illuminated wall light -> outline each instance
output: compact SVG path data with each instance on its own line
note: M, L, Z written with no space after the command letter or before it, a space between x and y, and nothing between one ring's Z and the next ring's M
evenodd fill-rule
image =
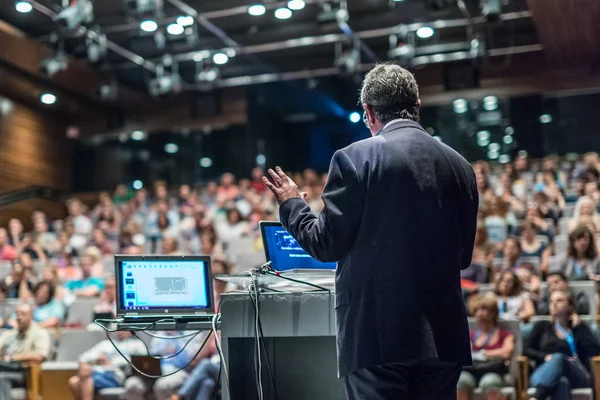
M498 160L499 160L500 163L505 164L509 162L510 162L510 156L505 154L501 155L500 155Z
M166 143L164 147L164 151L169 154L174 154L178 152L179 148L179 147L177 144L173 143Z
M227 63L229 59L229 58L227 55L227 54L219 52L220 53L215 53L213 56L213 62L218 65L222 65Z
M457 99L453 101L453 106L455 113L460 114L466 113L468 110L467 101L464 99Z
M348 119L349 117L350 122L354 123L358 123L361 119L361 117L360 113L359 113L355 111L355 112L350 113Z
M540 123L545 124L551 123L552 121L553 120L551 115L549 114L542 114L544 115L540 115L539 119Z
M145 20L140 23L140 29L146 32L153 32L157 30L158 26L158 25L155 21L151 20Z
M521 150L518 153L518 155L520 158L524 158L528 157L528 152L525 150Z
M15 4L15 8L18 12L23 13L27 13L31 12L33 8L31 4L29 2L25 1L19 1Z
M508 135L505 135L503 138L503 142L506 144L512 144L514 140L512 136Z
M200 166L204 168L208 168L212 166L213 162L211 158L207 157L202 157L199 162Z
M419 38L426 39L432 37L434 33L434 29L428 26L423 26L416 31L416 33Z
M248 13L253 16L259 16L264 15L266 11L266 7L264 5L260 4L256 4L248 7Z
M50 105L55 104L57 100L57 98L54 94L50 93L45 93L40 96L40 100L43 104Z
M495 96L485 96L483 100L483 108L488 111L490 111L494 110L498 108L498 104L497 97Z
M477 136L478 140L489 140L490 136L490 132L486 130L481 131L477 132Z
M132 186L135 190L139 190L143 188L143 182L140 180L135 180L134 182L133 180Z
M305 1L303 0L292 0L288 1L288 8L295 11L303 9L305 6Z
M514 128L511 126L509 126L505 128L505 131L506 135L513 135L514 133Z
M136 141L140 141L145 139L146 136L144 132L140 130L136 130L131 133L131 139Z
M176 21L178 25L180 25L184 27L190 26L194 24L194 18L191 16L179 16Z
M291 18L292 14L292 11L288 8L279 8L275 10L274 14L275 18L282 20L285 20Z
M167 32L171 35L175 36L180 35L184 32L184 27L176 23L174 23L167 26Z
M488 151L493 152L498 152L500 149L500 144L496 143L490 143L488 147Z
M258 154L256 158L256 164L259 165L264 165L266 162L266 156L263 154Z

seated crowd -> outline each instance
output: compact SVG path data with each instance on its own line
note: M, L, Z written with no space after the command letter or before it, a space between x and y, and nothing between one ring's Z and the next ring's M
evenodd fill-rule
M462 371L458 389L460 399L471 398L478 387L490 399L503 399L502 387L513 385L506 376L519 339L523 338L523 351L535 368L531 377L534 399L568 399L570 388L591 387L589 357L600 354L595 325L596 296L591 297L571 286L573 281L595 281L600 278L600 262L598 257L600 226L600 160L597 154L587 154L582 162L563 163L551 156L535 164L524 157L493 170L485 161L474 164L480 200L477 231L471 266L462 272L464 295L475 322L471 337L475 365ZM230 273L234 267L241 271L248 269L239 254L262 252L258 221L278 219L278 205L261 181L263 170L256 168L249 179L238 180L231 174L224 174L219 183L213 181L202 187L182 186L173 191L163 182L133 192L120 184L112 195L103 191L94 202L87 205L76 197L67 201L68 217L53 221L40 211L33 212L31 223L14 219L0 229L0 263L6 275L0 283L0 295L21 304L12 315L1 315L0 325L6 329L0 339L5 360L48 360L51 344L12 342L16 331L36 328L32 335L41 336L44 330L94 329L68 317L72 305L87 298L96 302L95 315L115 313L114 254L207 254L213 256L213 273ZM143 399L151 392L156 399L169 399L174 393L183 399L210 399L216 387L219 361L212 341L194 357L205 337L198 335L177 356L160 361L164 375L190 364L178 373L152 381L131 374L127 364L107 339L80 355L79 373L68 381L75 399L89 399L102 388L124 387L128 399ZM292 176L316 214L324 206L319 196L327 179L310 170ZM137 338L121 332L113 338L126 356L147 355L147 350ZM149 346L152 354L165 355L178 353L187 339L152 339ZM0 378L22 386L23 372L0 370ZM519 337L502 325L504 319L519 321ZM215 282L216 296L228 288L221 282ZM166 332L161 335L177 336L179 332ZM24 224L33 228L27 233Z

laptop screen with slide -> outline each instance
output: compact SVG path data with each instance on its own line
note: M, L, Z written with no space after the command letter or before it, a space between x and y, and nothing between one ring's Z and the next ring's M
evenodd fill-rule
M299 244L283 227L280 222L265 221L261 221L260 224L264 248L267 261L271 261L271 265L273 269L280 271L304 269L325 270L336 270L336 262L330 262L324 263L316 260L309 255L305 251Z
M191 314L195 315L214 312L210 257L204 256L127 256L115 255L117 287L117 314L121 316L128 314L138 315L149 314L171 316Z

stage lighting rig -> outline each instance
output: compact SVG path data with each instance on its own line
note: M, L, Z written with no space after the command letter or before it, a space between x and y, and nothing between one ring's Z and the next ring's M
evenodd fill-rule
M322 25L331 24L335 24L346 23L349 19L349 15L345 2L333 1L327 1L321 4L322 10L317 16L317 23Z
M70 30L73 30L83 24L88 24L92 22L94 17L93 14L93 5L91 0L74 0L69 6L65 8L56 15L54 19L57 24Z
M359 45L355 42L352 47L344 49L342 43L336 43L336 58L333 64L340 69L343 75L353 75L359 71L361 60L361 54Z
M51 77L60 71L65 71L68 67L68 59L64 52L59 50L54 55L43 60L40 66L39 70L41 74L47 77Z
M392 35L389 37L390 49L388 52L388 58L394 59L398 61L400 65L407 66L412 58L415 56L415 50L416 46L415 41L415 32L406 32L406 29L405 32L396 35Z
M485 16L489 22L495 22L499 21L502 12L503 0L480 0L481 7L483 16Z
M107 39L105 34L95 32L90 30L86 39L87 54L89 61L93 63L97 63L101 59L105 57L107 53Z
M178 65L171 55L164 55L161 64L157 65L157 70L156 77L149 81L149 91L151 95L157 97L180 92L182 87L182 80L178 70Z
M146 13L154 13L163 9L163 0L125 0L125 5L128 12L141 14Z

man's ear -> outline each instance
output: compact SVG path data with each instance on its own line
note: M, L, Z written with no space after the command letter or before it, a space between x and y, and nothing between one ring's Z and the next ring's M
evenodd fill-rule
M421 105L421 101L419 98L417 101L417 109L420 109Z

